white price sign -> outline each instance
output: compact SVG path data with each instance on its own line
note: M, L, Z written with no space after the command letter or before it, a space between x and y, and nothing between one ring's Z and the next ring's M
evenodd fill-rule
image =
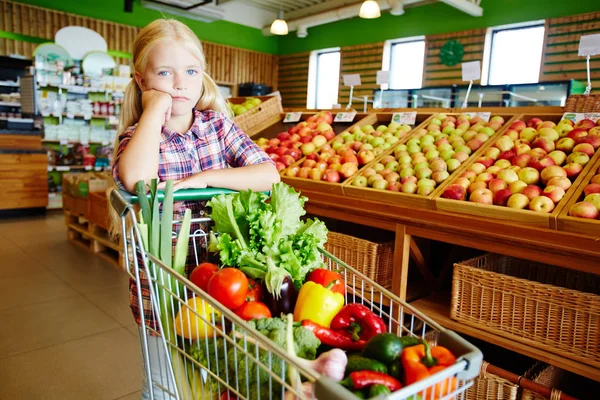
M343 75L343 79L345 87L346 86L359 86L361 85L361 81L360 74L349 74L347 75Z
M474 61L462 63L462 81L472 81L479 80L481 76L481 65L480 61Z
M351 122L353 121L356 114L356 110L352 112L341 112L337 113L334 119L334 122Z
M64 139L62 140L60 140L59 144L62 145L67 145L68 143L68 141Z
M92 116L92 114L86 113L87 114L83 114L84 121L85 120L91 120Z
M469 115L470 118L472 118L476 116L480 118L486 122L490 122L489 121L491 117L491 112L466 112L463 114Z
M568 119L576 123L582 120L587 119L597 123L598 120L600 120L600 113L565 113L562 118L563 119Z
M400 113L394 113L392 117L392 121L400 124L413 125L415 124L416 120L417 112L402 112Z
M585 35L580 38L578 54L580 56L592 56L600 54L600 34L594 34L590 35Z
M52 115L54 117L60 118L61 117L61 113L59 112L53 112Z
M56 166L56 171L69 171L70 169L70 167L66 166Z
M75 117L75 115L71 113L68 113L67 112L66 117L70 119L74 119Z
M390 74L389 71L385 71L381 70L382 71L377 71L376 79L376 83L379 85L384 85L389 83L389 78Z
M109 141L104 140L100 143L103 145L108 145L109 143Z
M283 122L286 123L296 122L300 121L300 120L302 116L302 112L290 112L286 114Z
M88 171L92 170L92 166L85 166L84 170L85 169L87 171Z

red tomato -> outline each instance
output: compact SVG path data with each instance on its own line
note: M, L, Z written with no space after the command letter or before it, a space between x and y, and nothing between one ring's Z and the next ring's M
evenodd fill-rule
M246 302L239 308L235 312L239 317L247 321L254 319L271 318L271 313L269 309L266 305L262 303L257 301L251 302Z
M262 285L257 282L253 279L249 279L249 283L248 292L246 297L246 301L250 302L255 301L262 301L263 297L263 289Z
M200 263L191 273L189 279L201 289L207 291L208 287L208 283L210 279L219 269L217 265L210 263Z
M228 391L226 391L222 393L220 397L220 400L239 400L239 398L234 394Z
M345 283L342 277L339 273L321 268L319 268L312 271L308 276L306 281L311 281L320 284L325 287L334 281L339 281L330 288L331 291L339 293L345 296Z
M209 281L207 293L223 304L227 308L234 310L240 307L245 301L248 290L248 280L244 273L235 268L224 268L215 273Z

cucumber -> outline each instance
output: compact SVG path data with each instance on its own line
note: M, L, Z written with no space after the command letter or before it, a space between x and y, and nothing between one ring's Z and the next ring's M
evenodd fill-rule
M371 338L364 347L361 356L374 359L388 365L397 360L402 352L404 346L403 346L401 338L391 333L381 333Z
M386 365L376 360L360 356L354 355L348 357L348 361L345 372L346 376L355 371L367 370L384 373L388 374L388 369Z
M400 381L402 381L402 367L399 361L396 361L388 365L388 374L394 378Z
M373 398L377 397L381 395L391 394L392 393L390 389L387 386L379 384L377 384L370 387L369 390L368 394L368 398Z

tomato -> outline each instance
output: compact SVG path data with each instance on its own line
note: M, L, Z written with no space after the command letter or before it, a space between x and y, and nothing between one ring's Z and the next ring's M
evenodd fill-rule
M220 397L220 400L239 400L239 399L234 393L227 391L226 391L222 393Z
M260 302L256 301L246 302L239 308L235 310L236 315L243 319L247 321L254 319L271 318L271 313L268 307L264 304Z
M334 285L329 289L334 292L339 293L345 296L345 283L342 277L339 273L321 268L319 268L312 271L307 277L307 281L311 281L320 284L326 288L331 282L336 281L340 281Z
M246 301L250 302L255 301L262 301L263 297L263 289L262 285L257 282L253 279L249 279L249 283L248 292L246 297Z
M240 307L245 302L248 290L248 280L244 273L235 268L224 268L215 273L210 279L208 283L208 294L224 305L227 308L234 310Z
M200 263L191 273L189 279L201 289L207 292L208 284L210 279L219 269L217 265L210 263Z

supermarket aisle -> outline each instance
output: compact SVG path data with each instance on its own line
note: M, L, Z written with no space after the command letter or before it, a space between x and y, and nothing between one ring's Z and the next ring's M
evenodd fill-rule
M0 220L0 399L7 400L27 399L94 400L138 400L141 381L141 358L135 325L128 307L127 275L101 259L92 256L83 249L68 242L62 213L54 213L44 217Z

